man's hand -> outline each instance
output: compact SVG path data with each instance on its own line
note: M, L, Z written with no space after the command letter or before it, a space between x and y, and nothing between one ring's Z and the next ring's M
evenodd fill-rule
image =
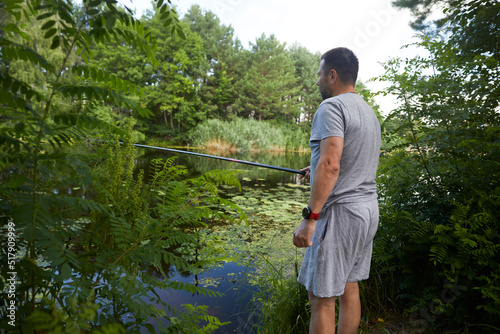
M312 219L303 219L302 223L299 226L295 231L293 237L293 244L297 247L309 247L313 244L311 240L315 230L316 224L316 220Z
M306 172L306 174L304 175L299 175L299 179L305 178L309 179L310 177L310 166L306 167L302 169L299 170L302 171Z

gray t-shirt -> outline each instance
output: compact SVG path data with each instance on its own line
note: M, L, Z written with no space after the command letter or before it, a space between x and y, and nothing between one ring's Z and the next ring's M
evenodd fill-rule
M314 172L320 156L320 141L328 137L344 137L344 145L340 163L340 170L337 182L323 209L334 203L366 202L377 198L376 175L379 159L381 140L381 133L380 124L373 110L360 96L354 93L346 93L324 100L320 105L314 117L311 130L310 144L311 152L311 169L310 180L313 185Z

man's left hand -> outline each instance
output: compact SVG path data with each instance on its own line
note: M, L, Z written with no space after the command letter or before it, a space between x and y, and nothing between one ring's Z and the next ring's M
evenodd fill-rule
M316 220L312 219L303 219L302 223L299 226L295 231L293 235L293 244L297 247L309 247L313 244L311 240L315 230L316 224Z

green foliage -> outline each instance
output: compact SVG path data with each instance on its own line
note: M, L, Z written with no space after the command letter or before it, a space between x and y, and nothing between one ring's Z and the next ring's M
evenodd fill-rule
M246 120L237 118L230 122L219 121L215 119L209 120L199 125L193 130L189 136L193 145L219 149L225 149L260 150L262 151L303 149L308 146L308 133L297 126L288 125L277 125L270 122L260 122L250 119Z
M118 129L131 129L131 141L135 143L140 143L145 141L146 137L143 131L147 131L146 130L142 122L136 118L132 117L126 113L118 113L114 112L114 108L107 105L101 106L96 106L87 111L86 114L90 117L102 122L106 124L113 125ZM98 131L94 131L96 132L95 136L98 136Z
M265 266L261 276L264 281L259 284L260 290L256 297L261 304L259 326L256 333L282 334L301 333L306 332L309 325L310 311L308 303L307 291L303 285L297 282L298 270L297 256L295 259L289 259L283 260L278 264L274 264L265 258ZM293 268L290 263L294 263Z
M213 13L209 11L204 11L197 5L193 5L182 20L189 23L191 30L200 36L205 50L205 55L200 75L200 79L202 83L199 93L203 108L207 114L207 118L215 118L225 120L229 119L233 114L231 106L239 95L237 90L235 84L242 76L246 69L244 64L243 49L239 40L235 37L233 28L221 24L220 19Z
M313 117L319 105L322 101L318 88L316 84L317 80L317 73L320 61L320 53L313 54L303 47L297 44L295 44L290 47L290 59L294 62L295 70L295 75L298 80L297 84L299 90L296 94L301 102L301 111L303 119L309 126L312 123Z
M237 84L240 94L233 107L238 115L244 118L252 118L260 120L278 119L292 121L298 119L300 115L300 104L297 98L298 92L294 70L294 65L287 51L285 51L285 45L280 43L274 35L267 37L263 34L252 46L252 51L248 65L249 68L242 79Z
M395 59L386 65L386 73L381 79L391 83L388 91L398 97L400 105L388 115L393 125L393 136L398 136L399 143L391 147L381 159L379 185L381 201L381 225L377 235L374 260L376 266L384 266L383 277L394 284L393 294L405 299L410 311L430 322L447 320L455 325L463 322L496 325L500 303L498 272L500 261L498 250L500 241L498 212L499 208L500 144L500 121L498 112L500 87L497 47L494 43L483 43L481 52L473 55L469 46L490 33L484 30L474 37L469 35L471 30L478 31L486 11L499 6L494 2L481 2L471 1L459 8L450 7L454 14L447 23L449 28L434 38L422 36L418 46L430 56L421 56L410 59ZM494 22L490 28L497 29Z
M178 317L171 317L172 326L165 331L161 332L167 334L174 333L185 334L198 333L202 334L207 333L207 334L211 333L215 330L224 325L228 324L228 322L221 323L216 317L210 316L207 315L207 306L195 306L188 304L183 304L184 312ZM198 327L198 324L192 322L193 317L195 319L202 319L206 323L202 328Z
M113 1L83 1L82 8L75 8L70 1L30 1L2 2L1 42L0 72L2 89L0 97L0 166L3 171L0 190L1 227L11 229L11 248L1 247L0 254L2 266L0 284L2 299L0 311L4 320L9 313L9 301L16 303L16 318L14 326L3 321L0 329L15 332L29 332L33 331L114 333L137 332L142 328L152 329L146 321L167 317L164 306L177 318L188 319L171 308L155 293L155 289L181 289L192 292L214 295L211 291L166 279L170 265L185 271L193 265L169 247L183 243L197 244L193 229L207 224L202 219L230 219L229 211L245 217L234 204L217 196L217 184L238 184L233 172L214 171L199 178L181 182L174 179L181 174L181 169L173 167L170 163L155 167L156 183L150 187L143 184L143 174L133 175L134 153L132 145L112 146L94 150L85 140L89 134L115 140L114 134L130 142L127 132L103 121L104 117L94 117L105 104L146 117L150 112L132 97L145 94L141 86L121 78L110 68L101 68L89 65L92 54L91 46L104 43L125 43L146 54L151 65L158 64L154 56L156 40L150 30L132 16L129 8L118 9ZM183 39L184 35L169 3L156 2L163 26ZM198 320L218 323L215 319L206 316L202 308L196 309L189 321L194 329ZM6 281L14 273L15 296L9 297ZM7 244L7 234L2 233L2 243Z
M190 32L188 27L182 22L183 28L187 35L183 40L177 36L171 36L164 33L159 22L159 16L157 12L149 22L151 28L161 39L157 52L157 56L162 62L160 68L148 79L148 83L151 87L147 96L147 104L156 114L155 120L177 134L181 135L192 128L198 123L207 118L200 106L199 85L200 68L203 58L203 50L201 38L197 34Z
M178 289L214 296L213 292L193 286L169 280L168 275L170 268L174 267L180 271L188 271L193 267L200 266L198 262L192 264L180 254L172 251L180 246L197 248L201 246L195 232L200 228L208 226L206 220L232 220L226 212L237 212L244 219L242 212L232 203L219 197L216 185L227 184L239 186L238 180L234 176L236 172L212 171L197 178L179 181L179 177L185 173L185 168L174 165L174 158L166 161L156 160L152 161L151 175L152 183L147 186L143 184L141 172L135 179L133 175L133 146L125 144L123 148L110 146L107 150L109 158L100 169L101 176L95 191L96 201L111 209L105 212L96 212L91 216L88 230L76 247L91 260L79 273L92 280L85 282L96 288L101 297L101 308L100 321L106 323L131 311L135 320L124 324L128 332L139 330L147 319L166 317L164 309L167 305L156 293L152 298L150 293L156 289ZM202 309L189 318L190 326L197 326L198 321L205 321L207 317L197 318L193 316L201 313ZM176 311L178 319L188 319L187 314L181 315ZM75 291L83 284L75 279ZM151 270L156 271L161 277L151 277ZM164 307L157 308L150 306L151 302ZM217 258L212 261L220 261L224 258ZM103 287L101 281L108 282ZM171 322L177 324L179 320Z
M31 324L36 324L31 328L27 326L24 330L31 331L48 331L51 333L86 333L92 328L91 324L96 321L97 316L98 306L94 301L91 294L87 302L79 304L75 294L66 298L65 303L69 309L65 312L57 308L53 305L49 313L36 310L31 314L27 320ZM96 334L101 333L116 334L125 333L124 328L118 324L107 324L91 332Z

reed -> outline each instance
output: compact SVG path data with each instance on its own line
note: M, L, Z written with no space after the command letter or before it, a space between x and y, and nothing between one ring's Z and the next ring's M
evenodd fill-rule
M285 125L275 124L268 122L237 118L230 122L221 121L216 119L209 120L197 126L189 135L190 143L195 146L201 146L206 148L215 149L269 151L302 150L308 147L308 133L297 126L293 125Z

